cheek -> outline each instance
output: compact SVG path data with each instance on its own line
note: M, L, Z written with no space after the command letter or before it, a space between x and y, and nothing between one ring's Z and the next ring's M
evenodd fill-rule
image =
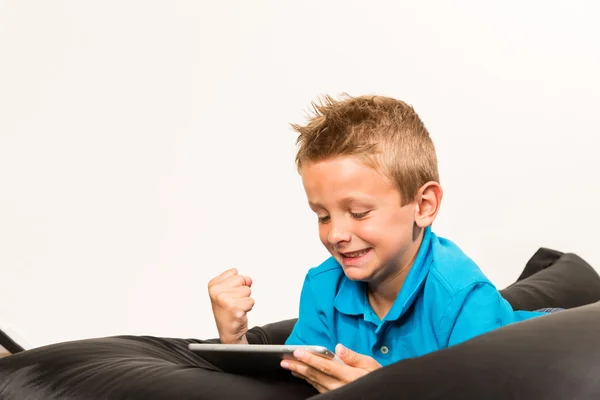
M392 219L386 220L368 220L356 225L355 230L355 234L360 240L369 244L377 249L378 254L382 257L391 256L403 246L407 239L407 228L410 224L407 225L403 220L401 223Z
M353 228L354 234L363 241L375 246L379 244L385 236L386 229L379 224L375 221L371 220L366 220L364 221L360 221L355 224Z
M328 238L329 232L328 225L324 224L320 224L319 227L319 236L320 240L325 246L329 246Z

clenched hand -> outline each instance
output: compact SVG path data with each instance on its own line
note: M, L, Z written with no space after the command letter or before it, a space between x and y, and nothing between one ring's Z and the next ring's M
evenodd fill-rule
M252 278L240 275L236 269L231 269L224 272L211 280L208 285L208 289L212 307L213 313L221 342L225 344L247 344L246 333L248 329L248 322L247 313L254 307L254 299L251 298L251 292Z

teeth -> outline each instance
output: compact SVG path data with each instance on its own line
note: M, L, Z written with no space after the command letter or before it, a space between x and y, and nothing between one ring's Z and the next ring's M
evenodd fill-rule
M344 256L350 258L359 257L367 253L368 251L368 249L364 249L366 250L362 250L350 253L343 253Z

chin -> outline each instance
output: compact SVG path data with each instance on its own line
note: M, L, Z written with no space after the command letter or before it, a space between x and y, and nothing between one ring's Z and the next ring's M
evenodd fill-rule
M358 267L342 267L345 275L349 279L353 281L361 281L366 282L370 281L372 275L369 270Z

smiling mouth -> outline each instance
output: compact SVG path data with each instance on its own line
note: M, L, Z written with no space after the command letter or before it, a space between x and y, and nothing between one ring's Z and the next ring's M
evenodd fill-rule
M368 249L359 250L359 251L351 252L339 253L345 258L357 258L362 256L366 254L370 249L369 247Z

